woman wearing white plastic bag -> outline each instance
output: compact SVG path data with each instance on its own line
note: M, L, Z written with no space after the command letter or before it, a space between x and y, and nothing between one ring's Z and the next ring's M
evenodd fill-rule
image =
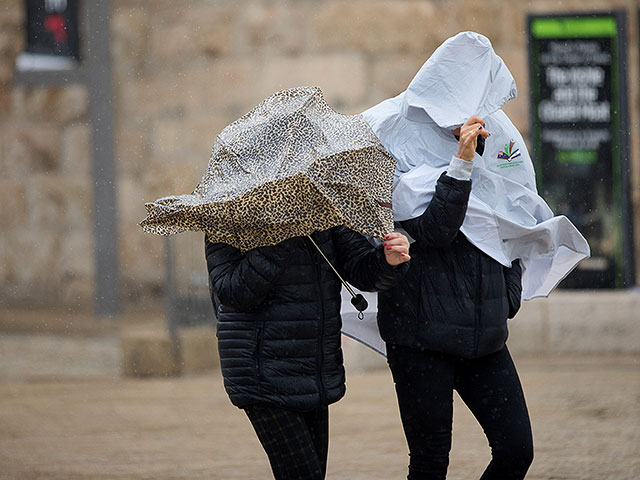
M474 156L472 179L473 185L466 216L460 230L474 245L505 266L510 266L512 260L520 258L523 270L523 300L545 296L589 254L588 243L565 216L556 216L537 193L533 164L520 133L500 108L517 94L515 82L503 61L495 54L487 37L471 32L464 32L447 40L422 67L405 92L362 113L378 136L397 161L393 198L394 220L399 221L415 218L424 212L434 193L437 177L447 169L457 140L448 132L463 124L472 114L483 118L492 137L488 140L483 154Z
M492 448L492 460L481 479L521 479L525 476L534 455L531 429L523 391L506 344L507 322L519 309L521 299L547 294L589 252L585 240L565 217L556 217L536 192L534 170L522 138L500 107L516 95L515 82L503 61L496 55L487 37L467 31L446 41L423 66L405 92L366 111L363 115L397 161L393 203L395 218L414 239L411 267L402 285L378 296L378 323L395 383L401 416L410 451L409 479L445 479L451 449L453 390L457 391L481 424Z

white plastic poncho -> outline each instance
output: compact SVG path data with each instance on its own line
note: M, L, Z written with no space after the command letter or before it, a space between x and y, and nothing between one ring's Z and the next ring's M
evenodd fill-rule
M492 135L487 139L483 156L476 154L473 161L472 188L467 211L461 230L471 243L503 265L510 266L513 259L520 259L522 267L523 300L547 296L590 252L586 240L565 216L556 216L537 193L534 168L523 138L507 116L500 108L517 94L515 82L504 62L496 55L488 38L473 32L463 32L444 42L425 63L410 84L406 91L367 110L362 114L397 162L393 194L394 220L400 221L418 217L425 211L434 193L437 180L448 167L459 143L450 131L460 126L473 114L485 119L485 128ZM343 332L383 353L385 346L377 334L376 320L367 314L364 324L352 325L359 320L346 314Z
M435 191L436 182L442 172L447 170L458 143L450 131L460 126L473 114L485 119L485 128L492 135L487 139L483 156L475 154L472 178L472 188L466 216L461 231L474 245L506 267L519 257L523 268L523 299L529 299L548 295L579 262L590 255L588 243L571 222L564 216L555 216L543 199L537 194L534 168L522 136L500 107L517 95L515 81L501 58L496 55L488 38L476 33L463 32L445 41L426 62L404 92L365 111L363 115L385 146L397 160L393 196L394 220L401 221L420 216L425 210Z

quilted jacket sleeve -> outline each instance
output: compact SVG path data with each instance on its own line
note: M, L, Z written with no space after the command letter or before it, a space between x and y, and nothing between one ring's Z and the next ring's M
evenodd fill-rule
M363 291L382 291L390 288L405 275L409 267L409 261L397 266L392 266L387 263L382 245L375 247L364 236L345 227L337 227L332 230L338 261L336 267L350 284Z
M438 180L435 193L425 212L419 217L401 222L402 227L417 241L426 246L440 248L448 246L456 236L464 220L471 187L471 181L455 179L443 173Z
M250 310L260 305L269 293L274 281L281 273L288 263L287 241L276 246L256 248L245 253L229 245L222 243L211 243L205 237L205 252L210 284L213 291L221 303L226 306L243 311Z
M513 318L517 313L521 305L522 287L521 280L522 270L520 261L517 259L512 262L511 268L503 267L505 278L509 308L508 318Z

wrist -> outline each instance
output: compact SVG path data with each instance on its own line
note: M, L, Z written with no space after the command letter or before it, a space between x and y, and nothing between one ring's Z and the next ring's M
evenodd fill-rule
M470 155L465 154L465 152L459 150L455 157L457 157L468 162L469 162L473 161L474 155L474 153L469 156Z

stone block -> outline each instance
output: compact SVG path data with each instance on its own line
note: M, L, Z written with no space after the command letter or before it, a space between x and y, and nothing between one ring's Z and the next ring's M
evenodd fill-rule
M3 178L10 179L15 179L21 181L28 177L30 170L28 151L24 142L20 142L17 137L19 129L15 122L3 121L0 125L0 170L3 174Z
M57 232L63 230L67 212L66 210L68 202L67 191L64 180L60 175L42 174L33 175L30 184L30 188L28 194L28 200L29 216L32 223L42 229L50 229Z
M120 129L114 132L115 136L115 153L117 160L119 174L124 178L128 178L138 180L147 167L147 163L151 150L149 129L142 126L136 126L132 125L125 128Z
M234 34L233 27L232 18L235 12L227 8L225 13L218 15L220 21L213 25L209 21L210 19L205 16L198 17L195 24L195 30L193 33L193 44L198 52L203 52L207 55L216 57L228 54L232 51Z
M0 160L0 167L2 167L3 176L23 179L40 172L51 173L58 170L60 163L60 130L53 125L38 123L15 122L6 126L4 130L4 154Z
M92 170L91 127L87 124L75 124L66 127L62 130L61 151L61 171L66 178L72 177L80 179L90 183L92 179Z
M129 77L142 71L148 60L149 41L150 35L149 31L150 25L147 13L140 7L128 8L120 6L113 11L110 27L112 32L111 50L114 78L115 84L128 81Z
M230 123L235 120L221 115L198 115L188 119L188 134L187 136L188 146L193 155L191 161L204 172L208 164L214 142L217 135Z
M499 47L496 46L496 53L502 58L515 79L518 92L518 97L507 102L503 109L526 140L530 124L529 109L529 72L528 59L526 49L511 46Z
M10 290L6 287L9 283L9 278L7 266L9 252L6 245L7 243L5 239L2 231L0 231L0 303L4 304L7 299L7 290Z
M85 228L77 228L66 232L64 240L61 245L60 261L63 266L65 278L81 279L81 281L92 284L91 280L95 274L94 245L92 233L92 225L87 224Z
M502 42L507 34L504 32L510 32L511 26L502 24L497 20L502 16L502 12L507 9L516 9L517 2L510 2L508 8L503 1L495 0L489 0L485 1L475 0L461 0L455 3L455 15L451 15L450 26L454 26L458 29L452 28L450 31L452 36L462 30L481 33L489 38L494 46L498 43Z
M217 369L219 363L219 357L217 345L216 331L214 327L208 326L183 328L178 331L178 336L180 347L182 367L182 372L186 374L210 371Z
M274 53L301 54L309 49L310 31L309 19L311 15L312 8L308 5L298 3L294 9L285 3L260 3L254 2L243 9L236 25L238 52L242 54L257 54Z
M71 177L67 178L63 177L61 181L63 188L64 216L60 219L67 231L72 231L79 230L83 231L92 238L92 230L94 225L93 210L93 194L92 187L93 183L90 178Z
M3 59L0 55L0 86L10 83L13 76L13 68L11 63L8 58Z
M0 28L5 28L8 26L18 26L22 24L24 16L24 11L23 2L13 0L5 1L0 2Z
M27 220L27 213L26 190L24 182L20 180L6 179L0 179L0 223L3 229L13 228L18 225L24 225Z
M230 115L233 120L245 113L263 98L257 90L262 82L261 66L262 62L252 58L244 57L240 58L218 58L204 64L194 65L185 74L182 87L184 91L186 108L189 116L213 115L222 116Z
M192 58L195 54L196 50L193 37L193 31L192 26L184 23L175 23L177 24L156 25L150 29L149 51L151 56L150 61L156 64L161 65L166 62L177 63L183 63Z
M153 200L152 198L147 198L145 192L141 188L137 179L129 177L123 177L118 179L118 211L120 212L119 219L124 223L125 230L134 223L141 221L141 217L145 217L146 211L144 207L144 203Z
M60 290L60 302L64 305L79 309L83 308L90 309L94 307L95 301L95 282L93 276L89 277L79 276L71 276L65 275L62 280L63 287Z
M141 192L135 189L135 183L130 181L120 183L121 198L129 199L129 205L121 203L119 207L120 215L120 227L124 233L120 241L119 259L121 263L123 280L138 290L144 290L143 285L155 286L164 283L165 269L164 237L145 233L138 224L145 216L144 201L151 200L146 198L134 200Z
M11 83L14 74L15 66L15 60L17 56L24 48L24 36L19 26L15 25L0 24L0 85Z
M640 309L640 289L621 291L602 291L594 292L563 290L554 291L549 298L541 298L523 302L522 306L515 318L509 320L509 334L508 347L515 356L524 355L619 354L638 354L640 350L640 324L637 320ZM354 369L363 370L381 368L385 363L381 356L352 339L343 336L343 348L346 367L348 371Z
M63 277L59 260L61 239L59 234L46 228L35 229L31 225L15 227L5 231L3 238L8 253L6 257L6 274L14 294L26 299L31 299L35 302L55 301L59 300L60 292L60 285Z
M184 55L183 50L187 53L191 50L196 54L204 54L211 57L216 57L226 55L232 52L236 29L236 20L242 10L236 7L220 3L214 4L209 3L191 6L185 10L184 22L188 27L188 31L184 37L183 41L178 40L176 44L182 46L177 55Z
M287 88L299 86L317 86L321 88L327 102L336 110L342 111L350 105L361 103L365 99L370 80L367 74L367 67L364 57L359 54L327 54L323 55L298 57L279 57L271 59L265 66L260 78L261 82L256 87L261 99L277 91Z
M121 359L121 371L124 376L138 377L155 376L173 376L177 375L207 372L217 369L219 362L215 329L208 326L185 328L179 330L176 337L172 339L167 329L159 325L151 325L126 329L120 334Z
M56 98L56 102L53 106L53 117L57 122L66 123L83 119L87 119L88 115L89 99L89 93L87 88L82 85L71 85L61 88Z
M0 88L0 118L9 118L11 105L11 94L9 90ZM2 147L0 143L0 152L2 151ZM0 131L0 142L2 136Z
M152 154L167 157L179 162L188 163L199 169L203 173L207 167L211 151L215 138L220 131L230 123L226 117L213 114L207 115L202 113L179 118L163 118L155 122L152 134Z
M185 80L189 76L180 72L170 71L152 75L136 76L132 78L127 78L114 86L114 99L116 103L116 123L126 128L130 125L141 126L151 118L161 115L179 115L183 114L187 101L190 97L189 89L185 87Z
M640 349L640 324L638 314L640 310L640 293L637 289L624 291L573 292L565 291L555 292L549 298L549 333L550 349L554 353L639 353Z
M16 118L34 122L51 121L59 123L66 123L86 117L88 112L88 92L85 86L79 85L71 85L63 87L14 87L12 107L13 113Z
M121 371L124 376L133 377L166 376L173 376L181 374L181 367L177 357L177 345L171 338L167 330L157 326L137 329L129 329L121 333L120 341L121 351Z
M443 16L432 2L396 1L345 1L326 2L316 12L312 23L314 44L321 50L357 50L376 55L394 52L432 52L435 41L442 36L440 32L443 21Z
M522 302L521 308L516 316L508 321L509 335L508 343L509 349L514 353L521 354L545 354L549 353L549 347L548 305L546 299L536 299L534 300Z
M422 54L392 55L384 55L376 56L373 61L373 67L370 81L372 102L371 106L385 99L395 96L404 91L432 52L426 52Z
M151 154L155 156L166 157L178 157L178 153L181 149L184 142L183 136L184 132L187 128L184 121L178 118L161 118L154 122L151 140Z
M148 167L141 177L139 187L144 194L144 201L151 201L157 198L173 194L180 194L191 193L197 185L201 178L206 166L204 158L209 159L203 155L202 163L198 165L176 158L160 156L154 156L148 159Z
M368 85L366 62L360 54L327 54L315 56L286 56L266 57L263 62L250 61L246 58L216 60L208 65L197 68L190 69L185 80L185 89L187 93L188 116L198 118L204 115L215 115L226 119L227 124L247 112L263 99L281 89L305 85L317 85L322 89L328 102L335 108L339 109L364 101Z

